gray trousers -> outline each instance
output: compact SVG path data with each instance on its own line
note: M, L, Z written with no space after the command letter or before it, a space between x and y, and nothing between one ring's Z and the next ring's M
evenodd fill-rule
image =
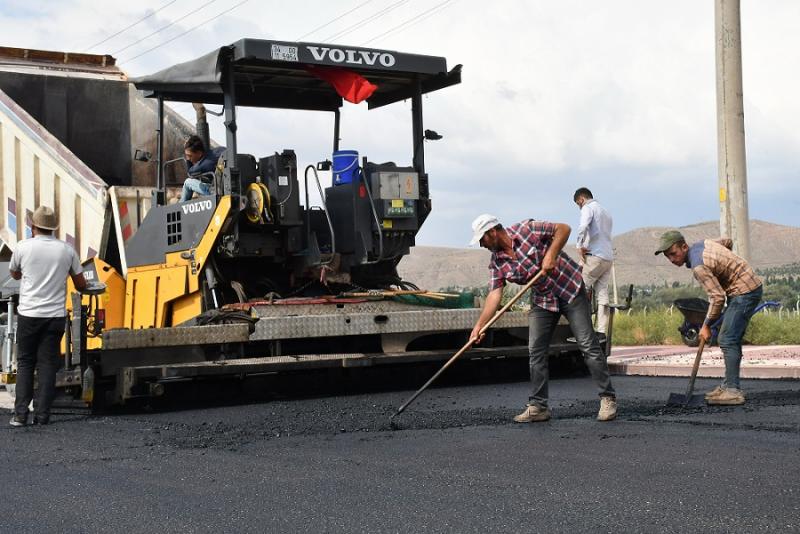
M592 377L597 386L599 395L615 397L615 392L611 384L606 358L592 326L590 305L583 287L577 297L570 303L559 300L560 312L552 312L533 305L529 314L529 357L530 375L532 390L528 404L546 408L548 404L549 354L549 347L556 326L562 314L566 317Z
M16 416L27 417L29 404L33 398L34 382L34 370L38 371L38 387L34 407L37 417L48 418L55 393L56 373L61 364L59 345L65 330L65 317L51 318L38 318L19 315L17 325L17 378L15 408Z

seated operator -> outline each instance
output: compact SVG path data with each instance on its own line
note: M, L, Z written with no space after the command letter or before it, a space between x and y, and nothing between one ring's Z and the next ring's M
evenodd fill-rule
M196 135L191 135L184 144L184 153L189 177L185 180L180 200L182 202L190 200L195 192L201 195L210 195L214 172L220 157L225 152L225 147L219 147L207 150L201 138Z

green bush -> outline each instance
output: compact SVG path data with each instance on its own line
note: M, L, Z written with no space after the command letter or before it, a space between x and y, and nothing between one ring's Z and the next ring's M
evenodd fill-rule
M638 345L683 344L678 328L683 321L683 315L677 310L658 309L650 311L633 311L629 316L625 311L615 315L613 327L613 344L617 346ZM745 335L745 341L755 345L800 344L800 316L785 310L780 314L774 310L767 314L760 313L753 317Z
M751 321L745 336L746 340L753 344L760 345L769 345L800 344L800 316L784 311L781 316L776 311L772 311L768 314L760 313L753 317Z
M707 298L703 290L697 286L663 285L635 286L631 313L623 312L615 315L612 344L619 346L640 345L683 344L678 328L684 320L683 315L671 305L675 299L692 297ZM761 312L753 318L745 335L745 341L756 345L783 344L800 344L800 317L792 310L800 296L800 276L792 276L800 263L759 274L774 278L765 287L764 300L778 300L786 306L781 314L773 310L768 313ZM504 288L502 304L506 303L521 286L509 285ZM529 296L525 295L514 305L513 310L526 309L529 304ZM476 294L486 298L487 285L472 289ZM619 289L621 299L626 292L624 286ZM453 291L460 288L448 288Z
M667 310L660 309L655 311L633 311L630 315L625 312L615 314L613 326L613 345L647 345L678 344L682 343L681 336L677 329L683 321L683 315L676 310L671 313Z

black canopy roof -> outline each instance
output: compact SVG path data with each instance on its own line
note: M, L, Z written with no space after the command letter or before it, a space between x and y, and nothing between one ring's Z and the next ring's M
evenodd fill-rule
M151 75L130 79L131 83L152 97L160 97L170 101L200 102L222 104L226 78L232 74L235 84L236 105L244 106L333 111L342 106L342 99L329 83L311 74L305 66L338 67L360 74L379 87L368 100L369 109L409 98L414 95L417 79L423 94L460 83L461 64L448 71L445 58L384 50L325 44L249 39L243 39L196 59L175 65Z

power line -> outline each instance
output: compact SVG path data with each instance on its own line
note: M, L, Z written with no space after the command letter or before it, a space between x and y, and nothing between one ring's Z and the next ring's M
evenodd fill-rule
M371 22L385 15L410 1L411 0L399 0L374 14L351 25L337 33L325 39L324 42L329 42L335 39L342 37Z
M447 7L447 5L455 0L444 0L444 1L423 12L388 30L375 36L359 45L359 46L363 46L389 34L398 33L426 19Z
M204 25L237 8L250 0L243 0L230 8L206 20L174 37L155 46L135 56L124 60L124 62L128 62L138 58L151 52L179 38Z
M106 42L130 29L147 19L153 16L159 12L175 2L177 0L171 0L166 4L164 5L135 22L111 35L100 41L86 48L84 48L83 52L87 52L92 49Z
M295 39L299 41L302 39L311 35L337 21L367 4L368 4L375 0L367 0L346 12L324 24L305 34Z
M133 57L125 59L119 63L129 62L153 51L185 35L206 24L235 9L250 0L243 0L230 8L192 27L168 40L161 43ZM211 0L210 4L217 0Z
M182 16L175 19L171 22L164 26L124 47L112 52L111 55L115 55L132 47L144 41L170 27L174 25L187 17L216 2L218 0L210 0L198 8L194 8Z

